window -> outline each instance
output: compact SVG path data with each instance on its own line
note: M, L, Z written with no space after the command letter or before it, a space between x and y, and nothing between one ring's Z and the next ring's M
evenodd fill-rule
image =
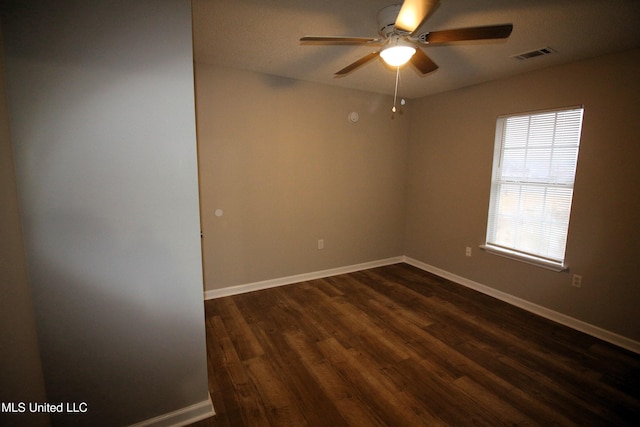
M564 260L583 114L583 107L505 116L499 117L497 121L490 202L485 250L518 259L558 271L565 270Z

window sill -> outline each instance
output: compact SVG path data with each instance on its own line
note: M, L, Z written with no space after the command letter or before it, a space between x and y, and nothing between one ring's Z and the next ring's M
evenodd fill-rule
M568 266L548 260L527 255L506 249L490 245L480 245L481 249L489 253L519 261L534 265L540 267L557 272L560 272L568 270Z

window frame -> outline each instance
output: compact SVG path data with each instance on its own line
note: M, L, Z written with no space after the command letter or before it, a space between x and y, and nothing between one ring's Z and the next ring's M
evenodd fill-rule
M485 238L485 243L480 248L490 253L531 264L558 272L567 270L566 257L566 251L568 240L568 235L576 173L582 135L582 128L584 117L584 105L579 105L572 106L502 115L497 118L494 145L489 205ZM577 141L572 178L570 183L559 184L548 179L543 181L522 179L511 183L502 176L502 165L504 161L505 149L505 138L504 133L506 129L508 118L530 117L551 113L568 112L580 109L580 121L577 128ZM499 215L496 211L498 208L497 204L501 195L501 188L505 185L519 186L520 190L527 188L541 187L550 188L554 186L571 190L571 194L568 200L568 211L564 233L564 246L561 259L528 252L516 243L510 246L504 245L496 241L492 241L497 234L496 228ZM527 140L524 151L530 150L529 143L531 132L527 130ZM552 149L556 147L556 137L554 133ZM554 131L556 131L557 115L554 119ZM519 224L518 233L525 227ZM544 196L545 204L548 196L545 192ZM554 158L552 153L549 162Z

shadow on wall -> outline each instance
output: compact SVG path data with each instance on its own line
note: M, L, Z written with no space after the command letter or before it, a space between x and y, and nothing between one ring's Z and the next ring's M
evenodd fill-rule
M86 404L86 413L51 414L53 425L113 426L129 424L173 411L203 400L208 396L191 396L188 390L194 390L193 383L207 383L206 375L193 368L191 361L202 356L185 357L185 350L200 348L202 323L194 324L193 315L179 311L186 303L178 298L189 299L189 293L182 292L178 275L161 277L153 265L172 265L172 258L163 251L161 242L154 242L151 233L144 233L117 246L94 241L90 237L100 225L100 219L87 220L87 214L63 212L56 221L59 225L54 240L71 252L58 259L45 255L32 257L35 303L45 379L49 403ZM96 235L104 235L104 229ZM163 268L162 273L172 269Z

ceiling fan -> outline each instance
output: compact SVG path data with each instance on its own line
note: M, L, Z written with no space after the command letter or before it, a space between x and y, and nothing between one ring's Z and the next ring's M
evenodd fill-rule
M461 41L507 38L511 33L513 28L512 24L473 27L417 33L422 24L438 6L440 0L406 0L401 4L391 5L380 10L377 15L380 38L362 37L306 36L299 40L304 44L369 45L382 47L377 51L370 53L335 73L335 76L343 76L372 60L380 56L388 64L395 67L400 67L409 61L421 74L426 74L436 70L439 66L429 58L420 47L430 45Z

